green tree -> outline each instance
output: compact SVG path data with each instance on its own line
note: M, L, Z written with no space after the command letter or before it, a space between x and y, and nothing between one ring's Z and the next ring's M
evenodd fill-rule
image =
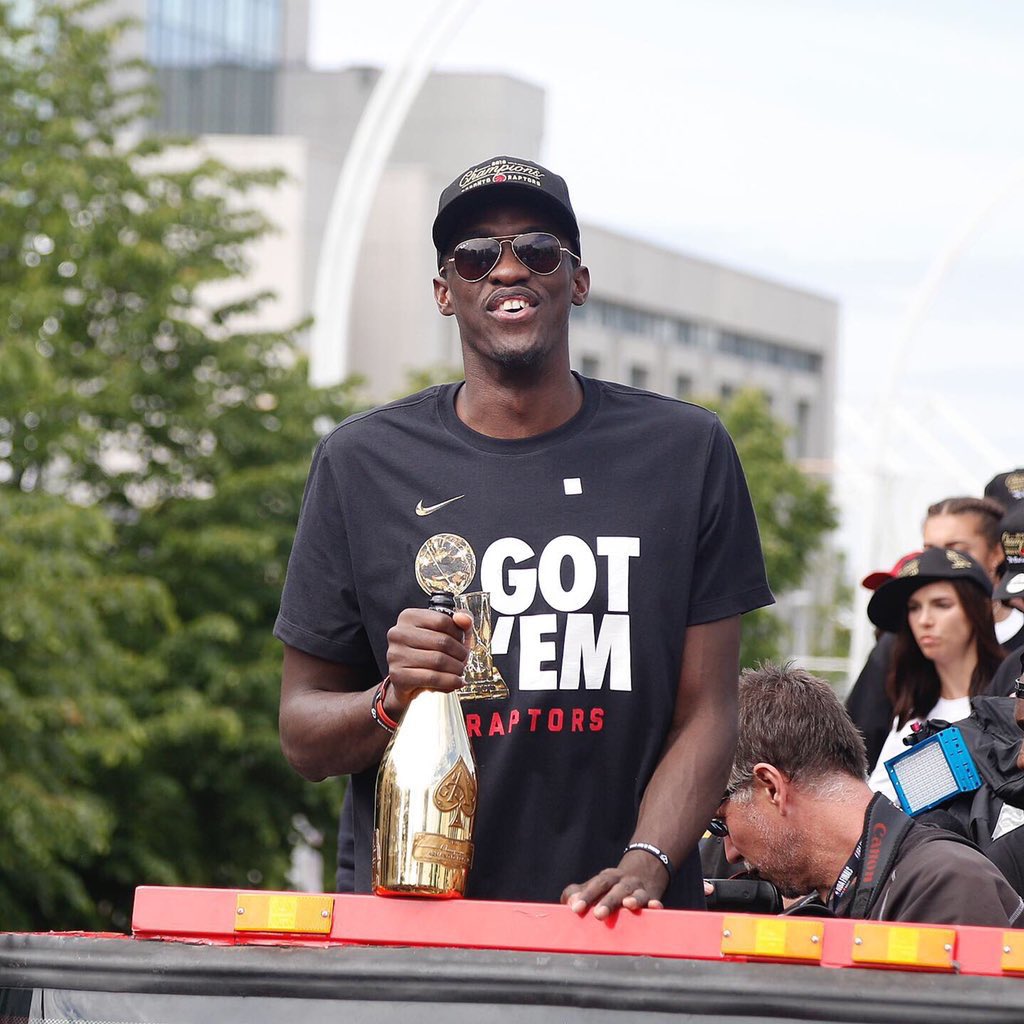
M5 927L125 927L137 883L283 885L294 814L301 813L330 835L340 789L303 783L280 756L276 723L281 650L270 636L306 470L317 432L355 409L350 387L312 390L293 330L255 330L263 294L218 305L216 285L245 276L245 247L271 227L244 199L253 189L276 184L277 171L235 171L172 141L138 135L152 97L138 66L116 63L113 47L125 23L87 28L80 14L98 3L39 3L31 23L18 22L11 0L0 1L0 491L5 548L0 575L0 728L4 733L0 849L0 913Z
M109 776L137 767L145 747L144 725L132 711L136 693L160 686L165 671L155 651L160 634L177 628L172 596L157 579L111 572L105 558L115 535L112 521L99 510L78 508L52 496L0 488L0 703L3 739L0 750L0 920L5 928L31 928L61 922L95 920L95 904L80 868L110 855L118 811L102 789Z
M769 581L776 596L800 586L811 567L811 560L837 522L827 485L808 476L785 454L787 428L773 417L763 393L752 388L738 392L718 412L735 443L743 465L757 517ZM781 621L771 609L762 609L745 617L740 664L749 667L766 658L778 658L783 655L784 632Z

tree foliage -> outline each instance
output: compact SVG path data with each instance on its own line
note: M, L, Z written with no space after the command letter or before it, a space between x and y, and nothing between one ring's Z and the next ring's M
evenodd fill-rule
M738 392L718 411L735 444L743 465L757 518L769 582L776 596L792 590L803 582L811 566L812 558L836 523L835 509L831 504L827 485L808 476L786 455L787 428L773 417L764 394L752 388ZM784 629L779 619L771 609L762 609L744 617L741 665L751 666L762 660L783 656Z
M271 228L245 197L279 180L276 171L237 171L139 131L151 98L140 68L116 63L113 46L124 24L86 28L80 14L97 2L37 3L31 23L18 22L12 0L0 0L0 733L0 925L6 928L125 928L136 884L284 885L296 813L331 835L340 789L303 783L281 758L276 728L280 653L271 633L310 453L318 432L355 408L350 388L312 390L292 331L256 329L263 295L217 304L217 284L244 281L246 246ZM781 431L755 396L739 396L723 414L746 465L775 589L796 585L832 516L824 491L785 461ZM746 662L771 643L769 625L761 625L744 653Z
M80 14L96 2L39 4L31 23L18 23L10 0L0 0L0 601L0 821L0 922L12 928L124 927L136 884L284 885L294 815L301 812L330 834L338 789L304 784L284 763L276 736L280 651L271 634L303 483L317 430L354 410L349 388L310 389L294 330L256 330L263 295L218 305L216 284L243 279L246 245L271 229L245 196L279 180L275 171L240 172L138 131L151 97L136 67L115 62L112 48L125 24L86 28Z

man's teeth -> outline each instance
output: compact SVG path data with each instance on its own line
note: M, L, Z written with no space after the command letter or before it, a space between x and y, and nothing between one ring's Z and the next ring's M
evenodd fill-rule
M502 311L514 313L526 308L527 304L523 299L517 298L510 298L503 301L500 307Z

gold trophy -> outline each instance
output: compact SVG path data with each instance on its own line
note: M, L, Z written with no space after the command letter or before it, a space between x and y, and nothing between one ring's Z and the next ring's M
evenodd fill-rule
M471 648L464 673L466 684L458 693L462 701L478 699L508 698L509 691L497 667L493 664L490 647L492 626L490 602L490 595L486 592L459 593L456 597L457 608L470 614L473 618Z
M476 769L458 694L424 690L414 696L384 754L377 776L372 873L372 890L379 895L411 895L448 898L463 896L473 855L472 834L477 802ZM454 534L440 534L426 540L416 557L415 572L419 584L431 597L431 607L448 615L455 611L454 595L464 592L475 574L477 561L468 542Z

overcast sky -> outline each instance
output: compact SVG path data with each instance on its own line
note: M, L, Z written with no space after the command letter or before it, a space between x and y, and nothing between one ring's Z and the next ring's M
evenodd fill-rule
M748 0L518 1L477 0L439 58L439 69L503 70L544 87L548 99L543 161L568 179L579 218L832 296L841 306L836 492L843 512L842 540L858 577L873 557L887 564L913 544L926 503L951 492L979 491L996 470L1024 465L1024 426L1015 423L1024 375L1024 4L1013 0ZM419 31L434 5L404 0L368 5L312 0L311 62L320 67L393 62ZM898 349L910 303L934 259L1015 176L944 279L910 345L886 429L886 457L895 478L878 543L870 544L863 509L874 458L879 393L887 393L891 355Z

